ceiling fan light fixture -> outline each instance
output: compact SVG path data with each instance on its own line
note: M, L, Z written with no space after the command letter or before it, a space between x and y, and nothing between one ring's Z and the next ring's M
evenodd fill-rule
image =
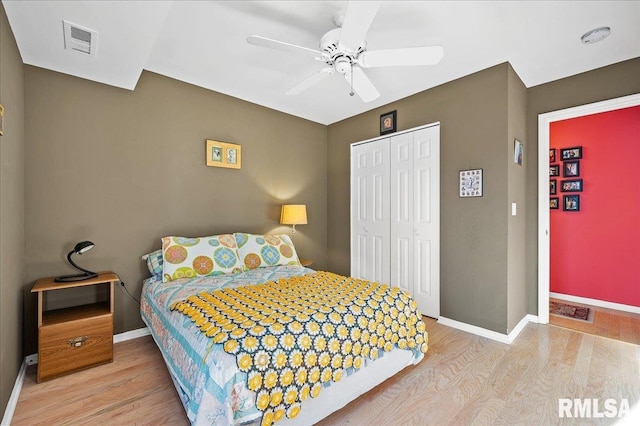
M604 27L599 27L591 30L582 35L581 40L583 44L592 44L603 40L609 36L611 32L610 27L606 26L602 26Z
M346 57L340 57L335 60L334 66L336 71L341 74L345 74L351 71L351 66L352 68L351 61Z

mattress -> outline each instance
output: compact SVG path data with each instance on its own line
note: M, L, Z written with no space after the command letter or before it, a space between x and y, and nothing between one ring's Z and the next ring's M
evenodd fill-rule
M150 278L144 281L141 302L141 314L162 354L190 422L199 425L234 425L259 423L263 413L256 406L256 394L247 387L247 375L238 368L235 356L225 352L221 345L216 344L196 327L189 317L169 309L172 304L204 291L210 292L217 289L234 288L313 273L311 269L299 266L288 265L254 269L244 273L186 279L163 283L160 278ZM383 352L377 360L365 360L365 365L358 370L346 371L346 377L337 383L333 383L316 398L308 398L302 403L299 416L293 419L282 419L277 425L308 424L316 422L409 365L418 362L422 357L413 351L395 349L389 352Z

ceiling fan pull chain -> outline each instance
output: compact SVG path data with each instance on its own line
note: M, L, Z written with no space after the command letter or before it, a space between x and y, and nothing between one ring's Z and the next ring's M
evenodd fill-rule
M353 85L353 68L351 68L350 79L350 92L349 94L350 96L354 96Z

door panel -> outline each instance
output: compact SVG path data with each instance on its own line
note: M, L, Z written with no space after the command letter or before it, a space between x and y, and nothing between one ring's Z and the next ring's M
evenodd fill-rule
M435 318L439 317L440 311L439 249L440 243L440 206L439 201L440 197L439 134L439 125L419 130L414 133L414 152L417 154L414 159L414 177L415 181L414 206L414 261L413 293L422 314Z
M384 248L389 246L389 139L383 139L375 142L352 146L351 156L352 160L351 180L352 184L351 207L352 214L351 223L351 275L355 277L374 281L389 282L389 250Z

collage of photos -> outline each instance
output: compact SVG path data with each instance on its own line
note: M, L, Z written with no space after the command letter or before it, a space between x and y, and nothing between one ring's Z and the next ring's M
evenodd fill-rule
M559 195L559 192L566 193L575 193L583 191L583 180L578 178L581 172L580 167L580 161L582 158L582 146L558 149L554 148L549 149L549 161L550 165L549 170L550 182L549 180L550 209L556 210L560 210L560 197L554 197L554 195ZM562 210L572 212L580 211L580 194L563 194L562 199ZM562 177L567 179L563 179L558 182L560 175L562 169ZM557 163L560 159L561 164Z

